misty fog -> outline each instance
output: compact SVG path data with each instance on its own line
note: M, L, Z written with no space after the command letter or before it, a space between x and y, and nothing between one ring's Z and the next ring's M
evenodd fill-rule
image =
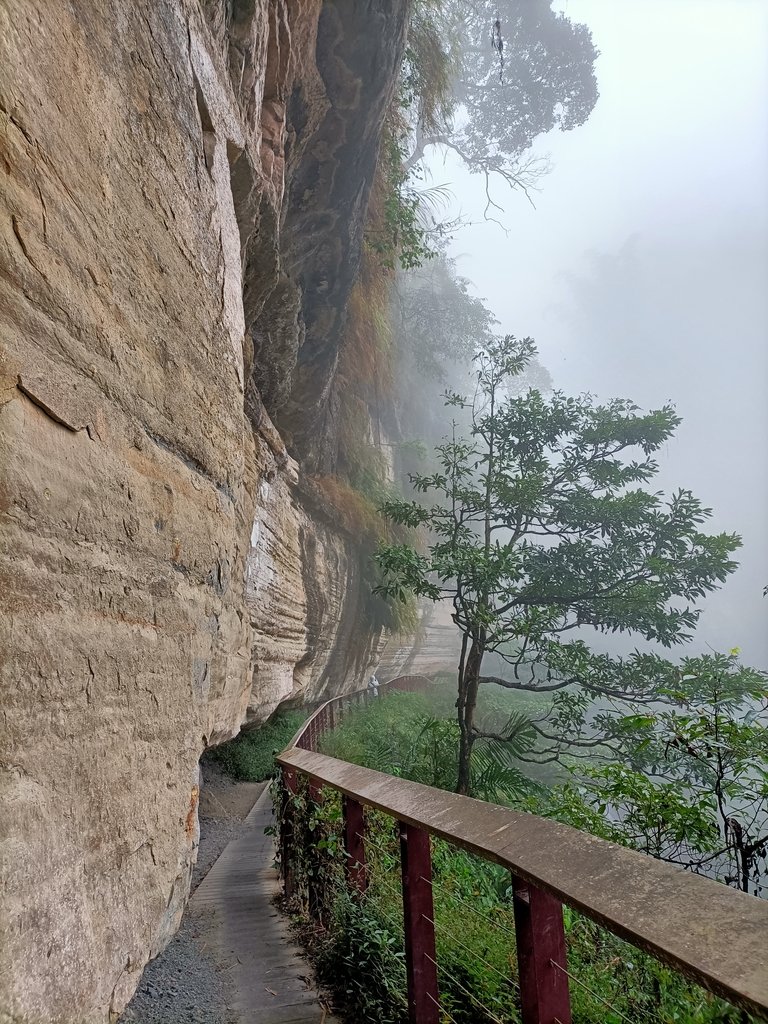
M755 0L572 0L561 5L570 18L588 23L601 54L596 65L600 97L588 123L569 132L554 132L538 140L536 152L550 157L552 168L529 203L522 194L494 184L491 196L505 211L490 211L504 226L483 219L486 202L482 179L471 176L455 157L432 150L429 159L430 182L451 186L451 211L469 221L456 232L450 250L459 270L499 319L502 332L533 336L556 388L572 393L588 391L603 399L629 396L645 409L672 400L684 422L663 453L657 486L667 491L688 487L715 511L707 529L741 533L745 544L737 556L741 566L720 591L706 599L694 650L740 648L745 662L762 668L768 664L767 610L768 554L765 525L768 506L767 412L768 357L768 4Z

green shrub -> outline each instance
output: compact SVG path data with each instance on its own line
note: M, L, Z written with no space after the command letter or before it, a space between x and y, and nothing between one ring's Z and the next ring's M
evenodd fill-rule
M269 720L260 727L242 732L232 740L214 748L205 755L206 759L216 764L232 778L242 781L257 782L269 779L275 772L275 755L285 748L307 717L307 712L300 710L278 710Z
M348 1020L381 1024L403 1024L407 1019L407 1007L405 962L402 938L374 899L357 898L340 888L335 895L329 928L318 944L315 963L319 975L323 982L333 988Z

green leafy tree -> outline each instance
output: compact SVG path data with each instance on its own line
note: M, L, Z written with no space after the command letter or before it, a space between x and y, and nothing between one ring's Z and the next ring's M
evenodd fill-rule
M500 177L512 186L527 189L547 167L539 161L523 158L537 137L554 129L569 130L585 122L599 97L594 67L598 54L587 26L576 23L552 9L552 0L441 0L420 0L415 9L414 28L421 59L416 61L414 75L420 84L420 95L440 95L440 101L414 104L415 142L407 167L416 165L430 146L444 146L456 152L473 172L485 175L489 207L492 203L488 189L491 176ZM450 81L451 102L446 102L445 89ZM424 81L431 81L440 88L425 89ZM430 38L432 45L426 48L423 39Z
M609 724L623 751L622 762L591 768L580 774L590 803L609 818L632 846L654 856L710 875L746 892L763 895L768 847L768 682L765 674L740 665L735 649L729 656L719 654L683 659L670 686L661 688L656 708L635 708L633 712Z
M482 164L492 148L514 157L528 149L538 135L557 129L567 131L586 122L596 103L599 94L593 65L598 55L587 25L572 22L567 16L552 9L552 0L530 0L526 2L486 0L478 4L465 5L462 19L463 37L466 41L455 96L473 115L462 129L462 140L470 162ZM497 20L498 48L488 47L488 27Z
M391 500L382 509L391 520L426 533L423 549L407 544L385 545L377 554L384 594L403 599L409 594L453 601L453 620L461 634L457 707L460 736L458 792L470 790L472 745L479 736L489 737L475 722L478 687L490 681L512 689L553 692L552 709L534 725L547 746L546 756L557 756L564 743L594 749L612 738L596 734L589 707L596 697L652 702L669 663L653 651L622 657L605 654L586 641L605 633L628 633L667 647L690 639L699 614L692 603L717 587L736 566L730 557L741 543L735 534L706 535L701 528L711 513L688 491L681 490L667 499L643 488L658 471L652 456L672 435L680 420L670 406L644 414L625 399L598 405L591 396L568 397L557 391L547 398L534 388L519 396L509 391L536 351L532 340L509 337L490 342L476 359L476 392L470 400L452 393L446 401L469 411L471 425L468 438L452 437L437 448L438 470L410 478L415 490L434 502ZM494 651L506 665L506 675L484 675L483 658Z

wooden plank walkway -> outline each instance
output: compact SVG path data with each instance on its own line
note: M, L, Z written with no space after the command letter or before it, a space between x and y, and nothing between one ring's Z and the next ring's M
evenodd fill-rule
M189 909L205 916L206 922L205 946L227 969L228 1004L240 1024L340 1024L322 1007L315 989L311 968L291 939L288 924L275 908L273 899L278 889L278 876L273 864L274 838L265 834L264 829L274 822L269 792L265 789L246 819L246 832L228 845L191 898Z

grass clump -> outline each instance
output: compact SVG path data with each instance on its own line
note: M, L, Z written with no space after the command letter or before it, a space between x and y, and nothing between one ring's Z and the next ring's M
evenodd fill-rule
M238 781L259 782L271 778L275 772L275 754L284 749L307 717L307 712L300 710L278 710L269 720L259 727L242 732L232 740L213 748L206 754L206 758L221 768L227 774Z
M334 990L348 1020L386 1024L402 1024L407 1018L406 972L402 935L397 926L398 907L378 906L375 901L359 900L339 886L335 891L332 904L330 927L318 940L315 949L315 967L325 983Z
M317 474L310 477L305 481L305 487L311 494L312 498L326 510L329 516L334 516L335 520L340 526L359 540L362 547L368 550L373 550L378 542L387 534L386 523L368 497L338 476Z

